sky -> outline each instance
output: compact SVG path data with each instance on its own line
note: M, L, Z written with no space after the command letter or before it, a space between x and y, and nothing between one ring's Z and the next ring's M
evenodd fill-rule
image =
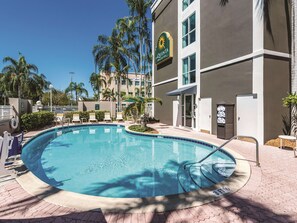
M25 56L27 63L34 64L39 68L39 73L43 73L56 89L64 90L69 85L71 77L70 72L74 72L73 77L73 81L78 82L83 82L90 95L94 95L92 89L89 83L89 76L94 70L94 65L92 53L92 49L96 42L98 35L102 34L109 35L117 20L118 19L129 15L129 10L126 4L125 0L0 0L0 72L5 65L2 61L4 57L9 56L18 59L20 53Z

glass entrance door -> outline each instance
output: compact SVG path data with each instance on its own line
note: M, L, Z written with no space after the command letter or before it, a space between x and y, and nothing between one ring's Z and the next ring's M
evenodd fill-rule
M182 126L192 128L196 128L196 121L195 108L196 110L195 101L196 95L194 94L192 95L182 95Z
M192 99L192 95L185 95L185 126L188 127L192 127L192 116L193 112Z

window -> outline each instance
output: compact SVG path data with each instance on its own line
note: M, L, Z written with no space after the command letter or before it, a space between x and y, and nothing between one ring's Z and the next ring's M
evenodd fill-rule
M196 57L194 53L193 55L192 55L188 57L183 59L183 85L184 85L196 82Z
M194 42L195 42L196 38L196 24L195 13L192 15L183 22L182 27L182 35L183 37L182 42L182 46L185 47Z
M141 86L144 86L144 81L142 81L141 84Z
M139 86L140 85L140 81L136 81L135 79L135 86Z
M121 84L122 85L126 85L126 79L122 79Z
M133 96L133 92L128 92L129 97L130 96Z
M195 0L183 0L182 3L182 9L184 10Z
M133 82L133 80L132 82L129 78L127 79L129 86L132 86Z

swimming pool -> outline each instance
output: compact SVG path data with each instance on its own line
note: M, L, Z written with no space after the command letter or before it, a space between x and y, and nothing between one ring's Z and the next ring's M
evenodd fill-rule
M211 186L229 177L235 169L235 161L233 157L224 151L219 151L209 158L200 166L194 166L187 170L179 167L188 162L195 162L201 159L214 149L214 146L201 142L173 137L147 136L128 133L123 126L113 125L85 125L53 129L43 133L29 141L23 148L22 159L29 170L40 179L48 184L63 190L84 194L105 197L128 198L138 198L177 194Z

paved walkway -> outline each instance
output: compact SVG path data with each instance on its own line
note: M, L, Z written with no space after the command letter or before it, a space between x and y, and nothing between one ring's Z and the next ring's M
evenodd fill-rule
M260 154L261 168L257 167L253 161L255 158L255 148L254 144L240 141L234 141L228 147L246 157L250 162L252 173L251 177L247 184L237 192L227 196L217 201L197 207L160 213L142 213L138 214L122 213L103 213L98 210L84 212L51 204L42 200L43 197L51 195L49 194L42 194L38 197L34 197L30 195L14 180L9 179L0 184L0 222L113 222L124 223L145 222L150 223L154 222L158 223L173 222L211 222L215 223L234 222L238 223L243 222L282 222L286 223L291 222L297 222L297 158L292 157L294 152L273 147L263 146L260 149ZM158 129L161 133L166 134L198 138L216 144L220 144L225 141L218 139L214 136L201 133L194 133L190 131L174 129L169 126L158 124L153 127Z

